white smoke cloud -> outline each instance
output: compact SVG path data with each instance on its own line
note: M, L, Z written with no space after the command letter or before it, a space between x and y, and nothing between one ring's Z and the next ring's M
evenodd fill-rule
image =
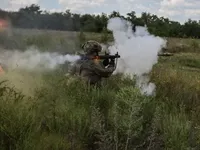
M109 20L107 28L112 31L113 31L114 40L114 44L109 47L110 52L114 55L117 51L121 56L121 57L118 61L117 67L115 73L120 73L136 75L138 77L137 82L137 86L140 87L142 93L145 94L149 95L153 94L156 86L152 83L148 83L150 79L145 75L148 74L152 69L153 65L157 63L158 57L157 55L161 48L166 46L166 41L163 39L149 34L146 27L136 27L136 31L137 32L133 33L131 24L128 22L122 19L118 18L113 18Z
M66 63L64 62L68 62L72 63L79 59L79 56L73 55L63 55L56 53L45 52L41 52L38 50L34 48L31 48L23 52L18 50L12 51L7 51L1 52L0 61L2 63L9 69L16 69L31 70L40 71L56 69L57 66Z

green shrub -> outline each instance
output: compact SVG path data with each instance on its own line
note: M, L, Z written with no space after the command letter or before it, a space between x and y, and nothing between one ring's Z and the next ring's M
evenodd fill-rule
M13 149L47 149L51 148L56 149L70 149L73 147L76 149L100 148L98 149L108 148L113 149L117 148L126 149L132 148L139 143L132 144L135 138L141 138L144 124L147 118L142 116L147 112L146 104L151 103L150 99L141 95L138 89L131 85L126 88L126 79L122 80L119 84L121 88L117 89L105 82L105 87L101 89L97 89L89 88L80 81L75 79L75 80L60 76L58 72L53 74L44 74L44 85L40 88L36 89L34 98L29 98L23 95L17 97L15 91L13 100L9 95L1 95L7 100L1 101L1 116L3 124L1 124L1 147L4 148L8 146ZM2 89L7 89L3 86L2 84ZM110 82L114 82L111 79Z

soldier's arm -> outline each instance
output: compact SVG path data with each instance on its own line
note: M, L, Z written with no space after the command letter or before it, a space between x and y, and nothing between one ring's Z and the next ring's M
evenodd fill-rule
M110 75L114 72L115 68L114 66L110 66L107 68L105 68L99 63L96 64L95 62L92 66L92 67L96 74L100 75L101 76L106 78L107 77L112 76Z

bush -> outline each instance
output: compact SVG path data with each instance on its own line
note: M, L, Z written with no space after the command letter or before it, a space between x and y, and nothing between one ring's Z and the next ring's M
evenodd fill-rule
M150 99L141 95L138 89L133 86L125 86L125 80L120 82L121 88L117 90L109 84L105 83L105 87L99 90L86 87L83 83L78 80L71 80L58 75L49 74L43 76L46 84L35 92L35 96L32 98L27 97L18 93L13 90L6 94L6 86L1 85L1 112L0 114L2 119L1 128L1 146L4 150L8 147L12 149L72 149L70 148L79 149L108 149L106 148L115 149L130 149L139 143L133 143L134 139L142 138L143 127L147 118L143 117L143 114L147 113L146 104L151 103Z

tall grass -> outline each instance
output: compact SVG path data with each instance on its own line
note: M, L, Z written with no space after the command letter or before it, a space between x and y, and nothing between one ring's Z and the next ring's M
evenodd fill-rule
M121 75L114 75L107 80L103 80L103 86L99 89L86 86L83 82L78 79L70 77L65 77L61 69L54 72L41 74L40 75L34 74L34 78L35 82L29 82L32 74L26 73L27 79L26 83L13 87L11 83L18 85L13 80L5 81L1 75L0 92L0 150L6 150L10 149L15 150L73 150L130 150L135 149L144 150L155 150L170 149L177 150L200 149L200 119L199 119L200 105L199 101L200 95L200 83L199 56L196 46L190 48L196 48L195 53L184 53L181 51L172 57L164 57L159 59L159 63L154 66L151 74L151 81L156 84L156 95L151 97L146 96L141 94L139 90L135 85L135 79L125 78ZM102 36L91 35L82 32L79 36L80 39L70 45L66 44L65 33L59 33L59 36L54 33L41 33L34 35L25 35L20 39L25 39L22 43L18 42L19 47L26 47L26 45L35 45L42 49L50 50L56 44L63 48L88 39L90 35L91 39L100 39L104 41L108 40L108 34L103 32ZM34 89L29 95L28 85ZM170 50L174 50L172 45L175 40L169 46ZM50 38L49 34L53 34L54 38ZM20 40L13 37L13 40L19 41ZM25 89L20 87L26 85ZM26 78L22 76L25 82ZM8 80L10 75L7 74Z
M37 88L33 97L29 97L6 86L6 82L0 85L0 109L1 123L0 127L1 139L1 149L53 149L62 149L66 150L75 149L104 149L122 150L137 149L165 149L169 148L176 149L183 149L195 147L198 143L198 138L197 136L199 132L196 128L198 124L194 125L187 112L187 107L190 108L190 106L184 106L182 102L176 106L179 97L172 93L167 96L164 95L168 90L163 88L163 97L158 89L158 97L148 97L140 94L140 90L136 88L134 79L123 78L119 75L114 76L107 81L103 82L104 86L100 89L89 87L77 79L65 78L58 73L46 74L43 75L43 86ZM196 141L192 141L193 145L189 142L190 134ZM186 94L183 100L187 100ZM177 86L181 83L173 84Z
M84 84L76 80L71 81L65 78L53 75L45 75L45 85L41 88L36 90L35 96L33 98L25 97L19 93L15 93L14 89L12 90L7 90L6 86L1 85L1 134L1 148L5 149L9 148L14 149L90 149L128 149L135 145L132 140L141 136L143 131L142 124L146 121L142 115L146 110L144 109L145 105L151 102L149 98L143 96L139 93L138 89L133 86L126 86L125 82L121 81L121 88L117 90L117 89L105 83L105 87L100 90L86 87Z

